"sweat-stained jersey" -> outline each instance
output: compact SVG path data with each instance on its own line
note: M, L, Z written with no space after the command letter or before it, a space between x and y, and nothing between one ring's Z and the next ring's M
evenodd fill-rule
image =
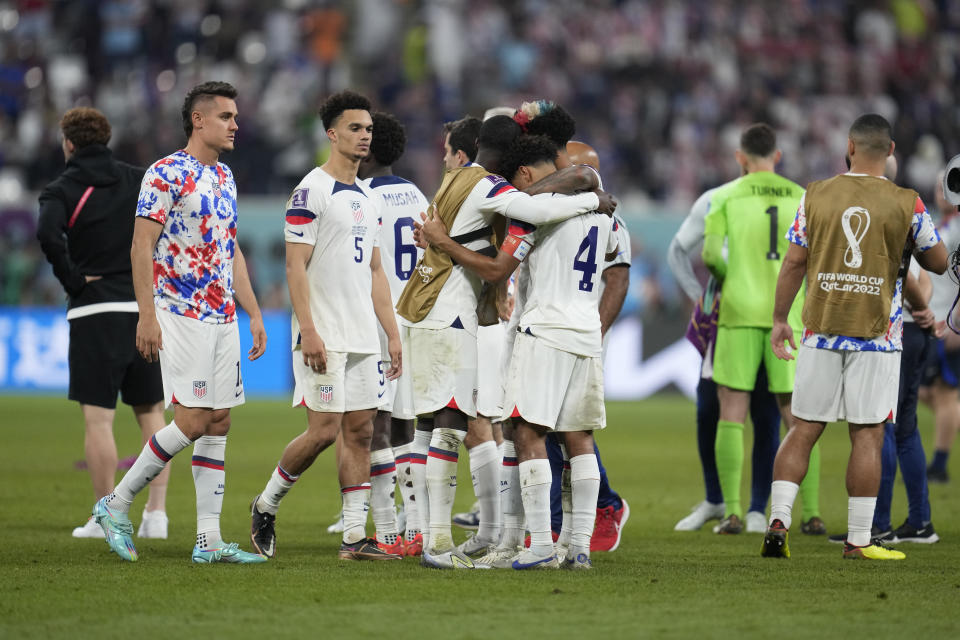
M480 180L467 197L448 233L453 238L492 225L497 214L510 218L536 223L548 220L560 220L591 211L598 206L598 196L592 192L569 196L557 196L545 198L528 195L518 190L500 176L492 174ZM430 329L449 328L457 321L472 334L476 334L478 324L476 310L481 284L479 277L455 263L433 307L424 319L417 323L411 323L403 318L404 325ZM467 248L477 252L491 246L489 239L479 239L463 244Z
M295 189L287 203L284 235L286 242L312 245L314 249L306 267L310 290L310 307L314 322L327 350L350 353L375 354L380 352L377 323L372 300L372 274L369 263L374 248L379 246L380 208L376 195L362 182L347 184L337 181L318 166L306 175ZM292 314L293 350L299 349L300 331L296 314Z
M606 255L618 248L616 220L604 215L582 215L559 223L534 226L511 219L503 249L519 260L527 259L528 279L518 327L520 331L532 334L553 348L582 356L601 357L602 349L599 309L601 274ZM534 197L552 197L546 194Z
M236 186L230 169L222 162L214 166L206 165L184 151L180 150L158 161L148 169L142 181L136 215L164 225L154 250L154 299L156 307L175 314L217 324L235 321L235 305L232 286L237 220Z

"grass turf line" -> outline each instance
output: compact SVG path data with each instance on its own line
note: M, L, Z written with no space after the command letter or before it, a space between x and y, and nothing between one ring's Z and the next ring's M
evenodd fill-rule
M347 563L336 560L339 537L324 532L340 507L332 450L323 454L286 499L278 518L278 558L260 566L194 566L190 561L195 521L194 494L188 454L175 457L168 499L170 539L137 541L140 561L126 564L109 554L103 540L73 540L69 530L83 522L93 501L88 476L72 467L82 455L83 422L76 405L60 398L0 396L0 504L3 510L5 550L0 565L0 638L223 637L320 633L346 637L386 635L394 637L488 637L500 633L546 636L756 637L774 632L778 637L905 636L952 637L956 630L954 607L960 596L960 562L956 559L960 537L960 464L950 463L955 484L930 486L934 522L943 540L935 545L899 545L909 556L899 563L843 562L839 546L793 532L790 542L793 558L786 561L759 558L760 535L717 536L708 531L675 534L671 528L703 495L696 453L693 403L665 394L639 403L608 403L609 428L597 437L613 486L630 502L632 514L619 550L610 554L594 553L594 572L445 572L424 570L411 558L399 563ZM256 401L235 410L226 456L227 478L223 518L223 536L249 550L247 503L262 489L285 444L306 427L303 414L281 402ZM843 475L849 448L845 427L831 426L824 436L821 508L831 533L846 529L846 500ZM119 408L115 431L121 458L140 450L139 432L128 408ZM461 465L456 510L466 510L473 501L468 467ZM895 527L907 513L903 488L898 480L894 501ZM931 442L931 418L921 411L923 441ZM130 510L138 526L145 492ZM747 469L743 497L749 492Z

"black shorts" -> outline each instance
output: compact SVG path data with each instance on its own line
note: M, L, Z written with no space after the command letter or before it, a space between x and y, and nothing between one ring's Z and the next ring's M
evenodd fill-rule
M147 363L136 350L136 328L139 314L128 312L111 312L91 315L70 320L69 367L70 374L69 399L82 403L112 409L116 407L118 391L124 404L133 405L151 404L163 401L163 388L159 362Z
M930 345L924 367L922 382L925 386L932 385L937 379L942 380L944 384L950 387L957 388L960 384L960 350L946 350L942 338Z

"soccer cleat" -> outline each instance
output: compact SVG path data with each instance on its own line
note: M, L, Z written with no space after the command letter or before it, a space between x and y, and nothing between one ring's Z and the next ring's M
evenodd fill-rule
M816 516L812 517L801 525L801 533L808 535L827 535L827 530L824 521L819 517Z
M763 512L749 511L745 517L745 529L747 533L766 533L767 521Z
M518 555L520 551L520 547L507 548L503 547L499 547L489 551L487 554L475 560L475 564L478 565L496 569L513 569L513 561Z
M276 552L275 515L259 511L256 505L260 496L258 495L251 501L251 541L254 548L258 553L268 558L273 558Z
M512 568L516 570L545 569L555 569L559 568L559 562L553 550L547 556L542 556L533 552L526 548L515 556L512 562Z
M328 526L326 530L328 534L339 534L343 532L344 528L342 513L339 513L336 521L332 524Z
M375 539L369 538L365 538L353 543L342 542L339 552L339 559L346 560L398 560L403 559L401 555L386 552L380 547Z
M223 543L222 547L207 549L201 549L195 546L192 553L192 561L199 564L218 563L247 564L255 564L267 562L267 557L258 553L250 553L239 549L238 543Z
M457 550L461 553L471 558L477 558L484 555L494 548L495 543L490 543L484 542L476 536L471 536L462 543L457 546Z
M388 554L396 555L402 558L405 554L404 542L402 537L398 536L394 544L390 545L384 542L377 540L377 544L381 550Z
M589 553L585 552L582 548L577 550L571 548L560 564L560 568L570 570L588 570L592 569L592 564L590 558Z
M875 525L871 527L871 543L889 544L897 541L891 530L882 531ZM845 531L844 533L832 535L827 538L829 542L841 544L845 543L847 539L847 534Z
M906 521L899 527L891 534L893 538L892 542L908 542L926 544L937 543L940 539L934 529L932 522L918 530Z
M891 549L879 544L875 544L871 540L871 544L864 546L855 546L845 542L842 557L846 559L892 560L901 560L905 559L905 553Z
M675 531L695 531L701 529L706 522L716 519L722 519L725 514L725 507L724 503L714 504L707 501L703 501L694 507L691 513L676 524L674 528Z
M77 538L95 538L104 539L104 531L92 516L88 518L85 524L74 528L72 532L72 537Z
M404 554L408 557L413 557L422 555L423 549L423 537L421 533L415 535L413 539L404 543Z
M622 529L631 514L627 500L621 499L621 506L619 510L615 510L612 505L596 511L595 527L591 540L590 551L613 551L618 548L621 538Z
M789 558L790 554L788 543L788 531L781 520L775 519L767 528L761 548L761 557Z
M731 513L731 515L723 519L719 524L714 526L713 531L714 533L724 535L734 535L742 533L744 527L742 521L737 515Z
M436 556L449 551L453 550L455 546L451 537L445 534L439 534L439 535L431 537L429 541L429 548L424 547L424 552L428 551L431 555Z
M133 533L133 526L129 519L128 514L111 511L106 503L109 496L97 500L92 511L92 516L102 529L107 543L111 550L124 560L134 562L139 558L132 539Z
M452 524L467 530L477 530L479 527L479 503L475 502L470 511L456 514L452 517Z
M476 564L471 558L461 553L457 548L452 550L434 555L425 550L424 551L421 558L421 566L428 568L439 569L486 569L491 567Z
M936 469L932 466L927 468L927 477L928 483L947 484L949 481L949 475L945 469Z
M161 510L149 511L144 509L140 526L137 533L137 538L150 539L166 539L168 536L168 518L165 512Z

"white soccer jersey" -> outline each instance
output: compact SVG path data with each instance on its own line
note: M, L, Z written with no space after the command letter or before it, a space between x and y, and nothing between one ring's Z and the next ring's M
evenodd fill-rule
M379 202L382 222L380 241L381 261L390 286L392 301L396 303L422 254L422 250L417 247L413 238L414 222L420 222L420 213L427 210L429 203L418 187L411 182L398 176L389 175L372 178L363 182L374 192Z
M522 261L530 250L534 249L528 258L529 280L518 328L539 338L551 347L583 356L600 357L602 352L599 307L601 270L605 255L617 249L617 221L603 215L596 214L575 217L560 223L535 227L512 219L507 232L512 236L505 242L505 248Z
M380 352L376 318L372 300L372 279L370 260L374 248L379 246L380 208L378 200L370 189L359 182L352 184L340 183L319 167L311 171L294 190L287 204L284 236L287 242L313 245L314 249L306 268L310 289L310 305L314 322L327 350L354 353L376 354ZM293 348L299 345L299 326L295 313L292 319Z
M550 194L539 196L530 196L516 189L500 176L492 174L480 180L467 197L449 231L452 238L492 225L497 214L510 218L534 224L560 221L596 209L599 204L598 196L592 192L569 196L554 196ZM433 307L424 319L415 324L404 321L406 325L430 329L449 327L458 319L463 326L475 335L477 326L476 309L481 282L477 276L459 265L455 265L443 286ZM480 239L463 244L466 248L476 251L491 246L488 239Z

